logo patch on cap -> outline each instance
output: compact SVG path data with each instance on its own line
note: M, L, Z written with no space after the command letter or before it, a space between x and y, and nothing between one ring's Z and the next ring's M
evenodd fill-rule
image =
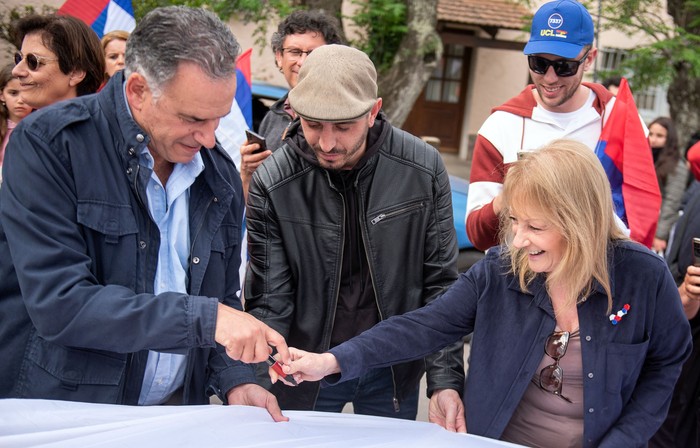
M560 28L563 24L563 20L562 16L558 13L553 13L548 19L548 26L552 29L556 29Z

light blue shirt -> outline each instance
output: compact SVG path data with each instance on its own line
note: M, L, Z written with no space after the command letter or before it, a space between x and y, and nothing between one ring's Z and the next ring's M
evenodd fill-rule
M164 188L157 176L153 171L154 160L146 147L140 155L140 164L151 170L151 175L147 187L147 200L152 219L158 226L160 233L160 243L157 267L154 283L154 294L172 291L187 293L187 284L189 249L189 215L188 210L189 190L196 178L205 168L199 152L188 164L176 164ZM184 383L187 355L150 351L147 363L138 405L162 404Z
M147 187L147 200L151 217L160 230L160 243L157 267L154 283L154 294L172 291L186 293L189 251L189 190L196 178L205 168L199 152L188 164L176 164L164 188L158 177L153 171L154 160L146 146L140 153L139 164L150 171L151 175ZM183 385L186 368L186 355L150 351L147 362L138 405L155 405L165 403L175 391ZM129 104L126 97L126 82L122 87L125 103ZM129 114L133 118L130 107L128 107Z

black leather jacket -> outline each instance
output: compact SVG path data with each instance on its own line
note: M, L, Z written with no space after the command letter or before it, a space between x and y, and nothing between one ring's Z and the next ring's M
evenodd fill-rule
M245 284L246 310L284 335L289 345L313 352L328 351L338 297L344 226L344 198L334 187L328 171L318 166L314 154L303 138L299 124L294 122L289 131L290 138L256 170L250 185L247 212L249 262ZM446 290L456 279L457 243L453 223L449 178L438 152L417 138L390 125L381 113L369 133L367 153L374 153L359 170L354 187L358 199L361 232L381 320L421 307ZM461 392L464 378L461 342L426 359L394 366L395 400L400 401L406 391L414 390L427 366L429 395L435 389L451 388ZM295 389L277 384L272 389L284 409L313 409L320 384L305 382Z

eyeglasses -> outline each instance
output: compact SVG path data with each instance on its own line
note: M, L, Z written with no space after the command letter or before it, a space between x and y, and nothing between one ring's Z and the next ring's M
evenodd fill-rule
M544 367L540 372L539 381L532 380L541 389L556 395L570 403L573 402L562 394L563 370L559 365L559 360L565 355L571 334L566 331L555 331L546 339L544 350L546 355L555 360L554 364Z
M15 52L14 59L15 65L18 65L23 59L26 60L27 66L31 71L36 71L40 65L45 65L46 62L57 61L59 58L52 58L41 56L36 55L32 53L29 53L23 56L21 52Z
M528 63L531 70L536 73L542 75L546 74L549 67L553 67L555 74L560 77L569 77L575 75L578 71L579 67L586 59L590 51L590 48L580 60L555 60L553 61L539 56L533 55L528 55Z
M283 47L282 52L287 54L290 58L295 60L301 58L301 56L305 54L308 56L313 50L304 51L296 48L284 48Z

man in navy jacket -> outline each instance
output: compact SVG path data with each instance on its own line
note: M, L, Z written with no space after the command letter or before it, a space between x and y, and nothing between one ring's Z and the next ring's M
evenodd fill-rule
M199 9L173 7L154 10L140 22L128 41L125 72L117 74L99 94L62 102L33 113L14 133L4 164L5 181L0 192L0 272L2 279L0 287L0 360L0 397L39 398L126 404L208 403L208 395L216 394L226 403L265 406L276 421L284 419L273 396L256 384L251 366L243 362L261 362L268 358L270 346L276 346L284 360L289 356L283 337L242 310L236 293L239 288L240 241L243 203L240 177L232 161L215 141L214 132L220 118L229 112L235 91L235 60L241 48L228 28L213 15Z

